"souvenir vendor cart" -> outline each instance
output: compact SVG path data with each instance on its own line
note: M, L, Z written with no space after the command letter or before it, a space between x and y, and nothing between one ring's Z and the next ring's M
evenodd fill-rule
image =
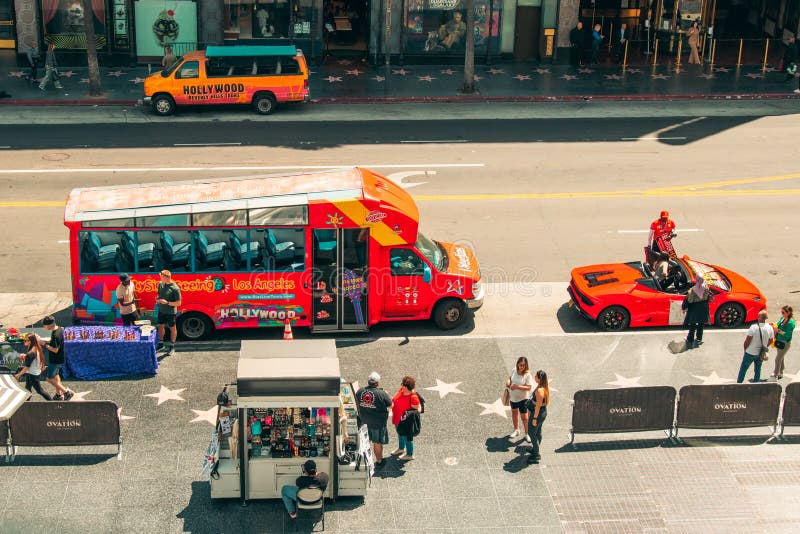
M220 407L217 430L219 440L218 462L210 477L211 498L240 498L244 505L248 500L280 498L283 485L294 485L304 462L310 458L316 462L317 470L328 474L331 479L324 496L331 498L342 495L365 495L369 467L362 464L358 470L354 462L347 458L340 464L337 444L353 425L347 418L354 415L351 410L344 410L340 393L345 392L344 401L351 402L352 386L342 383L334 340L256 341L244 340L241 347L236 384L228 386L218 399Z

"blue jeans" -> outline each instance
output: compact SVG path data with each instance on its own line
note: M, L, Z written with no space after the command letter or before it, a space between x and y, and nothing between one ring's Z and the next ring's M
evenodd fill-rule
M297 508L297 501L298 487L291 485L284 485L281 490L281 496L287 511L290 513L296 512Z
M754 381L756 382L760 381L760 377L762 362L760 356L754 356L745 352L740 367L739 374L737 379L737 383L743 383L745 375L751 364L754 364Z
M414 447L413 438L409 438L405 436L399 435L399 443L398 448L405 450L407 455L413 456L414 452Z

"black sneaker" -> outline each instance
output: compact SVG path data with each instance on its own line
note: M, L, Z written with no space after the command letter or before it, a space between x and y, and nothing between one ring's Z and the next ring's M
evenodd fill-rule
M163 342L159 342L157 345L156 350L159 351L163 349L164 348L164 344Z
M63 396L61 395L56 395L52 397L53 402L54 401L61 401L65 400Z
M74 393L74 392L70 390L67 390L64 395L64 396L67 401L71 400L72 397L73 399Z

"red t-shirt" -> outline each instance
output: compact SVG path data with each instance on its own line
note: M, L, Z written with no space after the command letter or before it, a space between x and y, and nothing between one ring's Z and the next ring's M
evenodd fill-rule
M653 240L655 240L662 236L669 235L674 231L675 227L675 223L670 219L667 220L666 224L662 224L660 218L654 221L651 225L651 231L653 231Z
M392 422L394 426L399 425L402 416L407 410L411 409L412 405L419 406L420 402L418 395L414 392L409 395L405 395L399 390L398 392L392 400L393 405L392 408Z

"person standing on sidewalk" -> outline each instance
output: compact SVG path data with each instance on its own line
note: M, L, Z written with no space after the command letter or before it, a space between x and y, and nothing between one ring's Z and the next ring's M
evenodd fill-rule
M392 400L392 422L398 433L399 443L397 449L390 454L393 456L399 456L398 460L405 461L414 460L414 450L413 435L407 435L403 433L400 427L401 420L407 410L417 410L419 413L421 409L421 403L420 398L415 390L416 383L414 378L410 376L405 376L402 380L401 385L399 390Z
M39 89L45 92L48 81L53 81L54 85L56 89L64 89L60 81L55 54L56 45L52 43L48 45L45 62L45 75L39 85Z
M172 66L177 60L177 59L172 50L171 46L166 46L164 49L164 55L161 62L162 67L166 69Z
M525 439L530 443L530 438L527 434L528 422L529 416L527 406L527 401L531 398L533 386L533 377L530 372L527 358L523 356L518 358L514 370L506 382L506 386L509 390L509 403L510 405L514 430L508 437L512 439L516 438L520 435L519 424L521 418L522 430L526 434Z
M51 332L49 343L43 345L43 349L47 351L48 357L45 359L47 364L44 371L45 379L56 389L56 394L52 400L70 400L74 395L73 391L63 386L61 381L60 372L61 366L65 363L64 330L56 324L54 316L46 316L43 320L43 324L44 328Z
M158 285L156 302L158 315L158 332L159 338L163 343L163 347L167 349L166 357L174 355L177 333L176 320L178 308L181 304L181 292L178 286L171 280L171 272L163 269L160 273L161 280ZM169 334L165 334L166 328L169 328Z
M528 432L532 446L530 455L528 459L528 464L538 464L541 458L540 453L540 446L542 439L542 426L547 416L547 407L549 403L549 386L547 374L542 370L538 370L535 376L537 385L532 398L528 402L528 408L531 414L528 427Z
M24 343L28 350L24 356L24 363L22 369L14 376L19 381L24 374L25 379L26 389L30 392L34 390L47 401L54 400L47 392L43 390L40 381L41 375L45 366L45 362L39 340L35 334L31 333L26 336Z
M686 340L686 348L689 349L695 348L702 344L703 332L704 326L709 320L709 303L712 298L711 292L701 276L698 276L695 284L688 293L683 302L682 307L687 312L684 321L684 325L689 327L688 334Z
M793 318L793 310L791 306L784 305L781 309L781 317L775 325L775 335L776 333L775 345L777 352L775 359L775 365L772 377L778 380L782 379L785 365L785 356L791 345L792 338L795 327L795 322Z
M590 63L593 64L598 64L599 52L600 46L604 37L601 32L601 24L595 24L592 34L592 44L591 42L592 51Z
M115 291L123 323L123 326L130 326L134 325L135 321L139 319L139 313L136 304L137 299L135 292L135 286L127 272L120 275L120 282Z
M700 32L698 22L694 21L686 32L688 44L690 51L690 56L688 62L690 64L701 64L698 52L698 49L700 37Z
M580 65L582 58L585 41L585 37L582 22L578 21L577 26L570 31L570 62L572 66L576 67Z
M768 316L766 310L759 311L757 323L751 325L747 333L744 343L744 353L736 383L743 383L747 371L752 363L754 366L754 378L750 381L756 383L761 381L760 376L762 364L762 353L767 350L773 337L773 329L766 324Z
M797 71L797 62L800 55L800 49L798 49L798 45L794 36L791 36L788 41L782 60L783 66L783 71L786 75L785 82L787 83L794 79Z
M620 27L616 33L616 37L614 40L614 44L615 54L618 62L623 62L625 53L625 49L629 36L626 23L622 23Z
M383 446L389 443L387 425L389 410L392 406L392 400L389 396L379 385L381 377L376 371L369 374L367 387L359 389L356 393L356 400L359 423L367 426L369 439L372 444L375 457L376 465L380 466L384 465L383 452Z

